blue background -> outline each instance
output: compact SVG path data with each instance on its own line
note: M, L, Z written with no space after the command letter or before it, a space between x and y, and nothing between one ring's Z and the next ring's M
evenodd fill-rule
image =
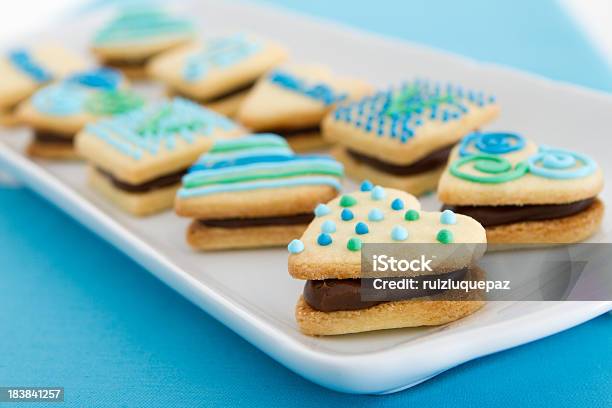
M606 315L568 331L525 346L467 363L408 391L382 397L344 395L323 389L289 372L163 285L140 267L29 190L0 188L0 385L58 385L66 388L66 400L70 406L154 406L173 407L247 404L273 406L346 404L352 406L514 406L527 402L534 406L612 406L612 315ZM482 0L446 1L400 1L380 0L373 2L309 0L280 0L272 2L375 31L417 41L480 59L507 64L554 78L612 91L612 73L557 4L553 0L488 1Z

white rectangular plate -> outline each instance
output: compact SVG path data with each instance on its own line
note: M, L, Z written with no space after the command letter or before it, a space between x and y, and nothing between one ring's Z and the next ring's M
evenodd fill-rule
M0 133L0 163L26 184L137 261L163 281L275 359L297 373L323 386L349 393L388 393L407 388L465 361L531 341L571 327L612 309L612 302L495 302L468 318L443 327L394 330L326 338L312 338L300 334L294 320L294 306L304 282L292 280L287 273L287 254L285 249L208 253L194 253L185 245L184 235L188 220L180 219L170 212L144 219L133 218L116 209L85 187L84 164L32 161L21 153L29 135L25 129L8 129ZM213 1L202 1L188 6L207 36L236 29L255 32L283 41L290 49L295 60L326 63L338 71L363 77L382 87L417 76L462 83L468 86L493 92L503 107L503 117L494 124L495 128L518 131L543 143L577 149L593 156L603 165L605 175L610 173L609 115L612 110L612 97L495 66L481 64L456 56L399 41L363 33L265 7L248 4L229 4ZM46 36L84 50L92 28L97 27L104 15L93 15L49 31ZM592 240L600 242L612 242L610 223L606 218L602 231ZM434 196L423 199L423 208L433 210L440 207ZM157 96L160 89L146 85L142 90ZM607 191L602 194L604 201L611 202Z

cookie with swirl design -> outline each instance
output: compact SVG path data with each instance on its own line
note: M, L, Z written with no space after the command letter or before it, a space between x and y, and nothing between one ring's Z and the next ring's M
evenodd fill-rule
M372 92L371 86L364 81L332 73L328 68L318 65L292 65L278 68L259 80L240 106L236 116L237 120L253 131L274 133L285 137L292 148L298 152L316 149L327 146L321 135L321 123L324 117L340 103L359 98Z
M342 105L327 116L323 123L323 134L328 141L337 145L332 154L344 164L348 176L358 180L368 179L377 184L403 190L416 195L420 195L435 190L439 178L444 168L451 149L462 137L497 117L500 109L494 97L483 92L470 90L456 84L445 84L419 79L377 93L354 102Z
M104 117L125 113L138 108L144 104L144 99L127 88L127 83L119 71L106 68L98 68L90 70L77 72L60 81L48 85L35 92L33 96L19 105L16 114L20 121L32 129L33 136L27 149L29 156L50 159L74 159L78 158L73 146L74 136L87 124Z
M0 55L0 125L13 125L18 123L18 119L15 113L18 105L32 95L36 90L52 81L58 80L74 72L85 69L89 66L86 61L77 55L61 46L49 44L41 44L33 47L25 47L12 49Z
M595 161L585 154L548 146L539 146L517 133L503 132L477 132L469 135L455 148L439 184L438 195L445 208L473 217L485 226L489 243L518 244L551 244L579 242L586 239L595 233L602 222L604 206L597 196L603 188L603 177L601 169Z
M241 33L211 38L199 43L195 43L176 50L164 53L150 62L147 67L150 76L163 82L166 86L168 94L182 96L202 104L206 107L228 116L233 116L248 93L258 79L287 58L287 52L280 44L258 37Z

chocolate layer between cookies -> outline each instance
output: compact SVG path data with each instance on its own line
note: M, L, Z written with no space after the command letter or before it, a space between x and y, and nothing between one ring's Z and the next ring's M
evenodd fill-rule
M392 291L382 290L369 293L379 298L374 300L370 295L366 301L363 295L363 287L371 288L374 278L362 278L360 279L340 279L308 280L304 287L303 296L306 303L314 309L324 312L330 312L344 310L359 310L368 308L385 302L406 300L428 296L433 296L445 292L445 290L433 289L425 289ZM447 280L462 280L466 278L470 268L466 267L448 273L413 277L413 280L421 282L434 279Z
M172 95L186 98L194 101L201 104L209 104L219 102L223 100L248 91L254 86L256 81L252 81L245 84L239 85L213 97L205 98L197 98L184 92L175 89L171 89L170 92Z
M54 132L46 130L35 130L33 134L35 142L40 144L51 145L72 145L74 137L72 136L68 136Z
M224 228L231 229L251 227L259 227L275 225L297 225L310 223L314 217L314 214L310 213L299 214L284 216L274 216L250 218L237 218L215 219L204 220L199 218L198 222L202 225L207 227Z
M130 193L144 193L160 189L179 184L183 175L187 172L187 169L182 169L153 179L139 184L132 184L118 179L111 173L99 167L96 167L96 171L108 179L113 185L117 189Z
M426 172L440 167L446 164L449 155L454 145L449 145L434 151L422 158L408 165L396 165L355 151L347 148L346 151L348 155L358 162L387 173L400 176L407 176Z
M595 197L564 204L522 205L524 206L512 205L490 206L460 206L444 205L441 210L449 210L472 217L485 227L510 224L519 222L551 220L570 216L586 210L594 203Z

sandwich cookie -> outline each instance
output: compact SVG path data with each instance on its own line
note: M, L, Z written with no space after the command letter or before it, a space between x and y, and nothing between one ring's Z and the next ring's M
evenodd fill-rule
M603 187L603 176L600 167L587 155L564 149L537 145L519 134L507 132L477 132L467 136L453 152L447 168L440 181L438 195L445 208L473 217L486 228L489 243L518 244L556 244L582 241L595 233L602 221L604 205L597 197Z
M89 124L76 136L76 151L89 162L89 184L98 191L124 210L138 216L151 214L172 207L175 194L180 185L181 178L193 162L213 145L215 139L235 136L244 133L242 129L228 119L214 112L207 110L192 102L179 98L145 106L137 110Z
M250 129L259 132L270 132L278 134L286 138L292 148L297 151L303 151L324 147L325 143L321 137L320 124L325 115L339 103L366 95L371 91L371 86L359 80L334 75L326 68L318 66L293 66L275 70L259 81L240 107L236 119Z
M337 195L341 187L340 181L343 171L341 164L326 156L296 155L281 136L270 134L259 134L232 140L218 140L208 153L203 154L183 178L183 185L177 194L175 208L178 215L194 219L187 232L187 240L194 249L207 250L280 246L287 245L292 238L302 233L319 210L318 203L328 201Z
M422 248L424 243L429 248L454 251L455 247L447 244L472 244L480 246L480 252L473 254L475 258L482 256L486 239L484 228L469 217L452 213L425 212L420 210L420 205L415 197L403 191L375 186L365 181L360 191L345 195L330 201L308 227L300 239L293 240L288 247L289 252L288 269L293 278L306 280L304 291L296 306L296 318L301 332L310 335L335 335L385 329L445 324L473 313L483 305L482 294L473 292L430 294L419 295L409 291L392 300L369 301L362 296L362 279L366 279L361 272L361 248L365 243L411 243L416 248ZM458 260L451 256L434 268L432 274L458 277L462 279L471 278L478 272L472 269L472 258L463 256ZM401 276L396 273L387 276Z
M202 104L206 107L228 116L233 116L241 103L258 78L288 58L286 50L278 44L253 36L242 34L235 34L229 36L214 38L199 44L191 44L174 51L171 51L153 59L148 66L150 76L159 80L166 84L169 95L183 96Z
M347 175L356 179L369 179L378 184L403 190L418 195L434 190L452 147L465 135L495 118L500 112L494 98L483 93L467 90L460 86L450 84L446 86L424 80L416 80L394 89L379 92L374 95L339 107L323 121L324 136L329 142L339 144L331 153L345 165Z
M19 103L31 96L37 89L53 80L57 80L73 72L84 69L88 66L85 61L76 55L62 47L56 46L41 46L36 47L13 49L0 56L0 125L14 125L18 123L15 111Z
M145 103L141 97L125 88L125 81L119 72L108 68L100 68L92 70L76 73L59 82L48 85L40 89L28 100L20 104L16 114L19 120L33 129L33 138L28 147L27 151L30 156L53 159L73 159L78 157L73 147L74 136L88 123L92 122L99 118L128 112L141 107Z
M146 76L146 64L153 57L163 52L187 43L194 39L196 31L194 26L189 20L171 15L160 9L130 9L118 15L104 27L96 33L91 46L91 50L97 57L100 63L120 70L130 78L142 78Z

